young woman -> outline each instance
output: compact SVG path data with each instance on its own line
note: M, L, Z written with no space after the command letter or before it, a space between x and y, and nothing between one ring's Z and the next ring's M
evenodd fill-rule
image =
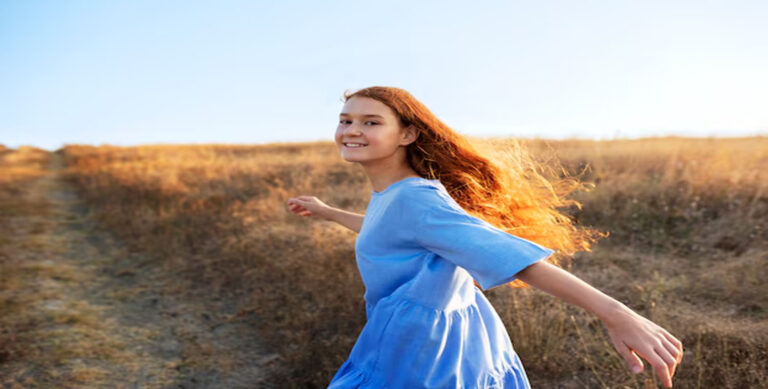
M364 216L328 206L314 196L298 196L288 200L289 211L302 216L315 216L336 222L359 233L355 243L357 265L366 288L365 296L367 321L347 359L334 376L328 388L530 388L528 378L499 316L479 288L486 290L500 285L521 286L531 285L589 311L601 319L617 351L636 373L644 369L640 356L648 361L666 386L671 387L673 374L683 355L681 342L662 328L557 266L554 250L506 231L526 231L527 224L539 224L539 241L546 241L548 235L560 235L560 241L550 240L560 248L586 247L584 243L568 238L560 213L512 189L524 187L524 178L506 171L479 154L465 138L451 130L408 92L399 88L374 86L346 94L334 140L344 160L361 164L374 190Z

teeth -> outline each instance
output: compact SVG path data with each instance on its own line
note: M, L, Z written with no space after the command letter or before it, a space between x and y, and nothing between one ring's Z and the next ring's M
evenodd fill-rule
M364 147L366 146L362 144L352 143L345 143L344 145L348 147Z

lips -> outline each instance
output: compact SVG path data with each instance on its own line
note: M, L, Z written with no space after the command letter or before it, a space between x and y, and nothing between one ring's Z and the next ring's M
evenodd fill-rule
M351 142L346 142L342 144L345 145L343 146L350 148L360 148L365 147L368 145L366 144Z

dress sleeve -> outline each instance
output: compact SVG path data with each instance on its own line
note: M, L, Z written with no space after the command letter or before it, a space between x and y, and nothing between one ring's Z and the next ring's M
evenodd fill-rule
M481 219L469 214L457 204L442 202L430 206L418 219L415 241L424 248L465 269L481 286L485 290L513 281L517 273L532 264L550 256L555 251L530 241L510 234Z

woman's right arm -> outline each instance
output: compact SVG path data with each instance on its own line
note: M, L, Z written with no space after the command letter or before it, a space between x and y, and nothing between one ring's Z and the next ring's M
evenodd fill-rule
M665 386L672 387L672 378L683 357L683 346L680 340L663 328L633 311L625 305L595 288L566 270L541 260L525 268L516 274L517 278L541 290L578 306L594 314L603 322L616 350L636 373L642 371L643 364L638 355L650 363Z
M364 215L354 213L340 209L331 207L325 211L329 214L327 214L326 219L334 221L348 228L357 233L359 233L363 222Z
M348 228L353 231L359 233L361 228L364 215L358 214L329 206L314 196L299 196L288 199L289 210L293 213L304 217L315 216L320 217L324 219L336 222L341 225Z

